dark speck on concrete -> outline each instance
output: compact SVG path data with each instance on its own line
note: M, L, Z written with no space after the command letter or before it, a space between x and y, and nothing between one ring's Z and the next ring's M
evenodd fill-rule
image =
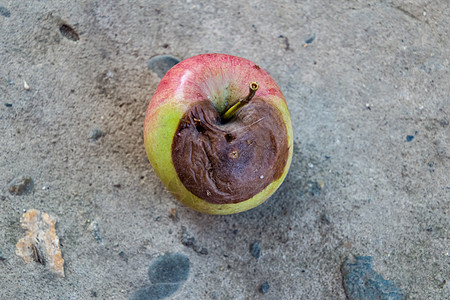
M406 141L409 142L411 142L414 138L414 136L412 135L407 135L406 137Z
M103 240L98 229L95 229L93 233L96 240L100 243L104 242L103 241Z
M253 257L257 259L260 257L261 250L260 246L260 242L258 240L250 245L250 252Z
M0 15L4 16L5 17L10 17L11 13L10 12L6 7L0 6Z
M390 300L401 300L406 299L406 294L397 287L393 282L386 280L372 269L372 257L368 256L358 256L356 257L347 257L341 269L344 287L347 298L351 300L373 299Z
M320 219L321 223L325 224L326 225L330 225L331 223L331 221L330 221L328 216L324 213L320 216Z
M208 250L206 248L202 247L197 243L196 239L189 234L186 227L184 226L182 226L182 231L181 242L183 245L192 249L197 253L202 255L206 255L208 254Z
M9 184L9 190L10 194L15 195L21 195L26 194L32 191L34 184L33 179L32 181L31 177L25 176L21 176L16 178Z
M307 44L310 44L315 40L316 36L315 32L312 36L305 40L306 45Z
M96 239L98 243L103 243L103 239L100 232L99 226L97 221L92 221L89 226L90 230L92 230L93 235L95 239Z
M181 242L184 246L188 247L192 247L195 243L196 242L194 237L190 236L190 235L187 231L186 227L182 227L183 232L182 233Z
M208 250L206 248L202 247L201 246L198 250L198 252L194 247L194 251L195 251L199 254L203 255L207 255L208 254Z
M158 283L177 283L185 281L188 277L190 269L190 262L188 257L184 255L179 253L173 254L167 254L159 257L154 260L149 267L148 273L150 281L155 284Z
M307 184L308 194L311 196L315 196L320 195L324 186L324 182L322 181L309 181Z
M95 142L96 141L105 135L105 133L101 130L97 128L96 128L92 130L90 137L91 142Z
M284 45L284 49L286 50L290 50L290 45L288 37L281 35L279 35L279 38L283 39Z
M2 252L0 249L0 261L2 261L6 260L6 257L4 257Z
M120 251L118 254L120 258L124 260L126 262L128 262L128 258L124 251Z
M167 72L170 69L178 63L180 62L180 59L170 55L160 55L153 57L149 60L147 65L150 70L157 74L159 78L162 78Z
M267 294L269 290L270 286L268 282L263 282L265 283L261 284L260 288L260 292L263 294Z
M5 106L7 107L11 107L14 106L10 103L5 103Z

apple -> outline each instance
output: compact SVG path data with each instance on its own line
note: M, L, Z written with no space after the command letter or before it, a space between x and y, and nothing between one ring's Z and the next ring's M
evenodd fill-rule
M150 102L146 112L144 128L144 142L148 158L157 175L170 192L185 205L203 213L224 215L241 212L260 205L274 193L286 177L292 159L293 147L293 134L290 116L284 96L276 83L265 70L247 59L230 55L213 53L194 56L182 61L171 68L161 80Z

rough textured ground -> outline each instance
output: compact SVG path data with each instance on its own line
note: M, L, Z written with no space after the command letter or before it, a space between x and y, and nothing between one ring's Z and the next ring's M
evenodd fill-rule
M147 272L152 260L165 253L182 253L190 259L190 275L172 299L345 299L341 269L347 255L373 256L373 269L405 291L409 299L448 299L450 292L449 222L450 176L450 9L448 1L241 1L106 1L32 1L0 0L0 299L126 299L149 284ZM262 206L244 213L228 216L201 215L182 206L163 187L145 157L142 132L145 109L160 79L146 67L149 59L159 53L184 58L211 51L246 57L267 70L278 82L291 109L295 138L295 151L291 171L279 191ZM36 208L54 217L65 264L65 278L57 278L39 263L27 264L15 254L15 244L25 234L18 221L25 210ZM21 176L31 176L34 188L20 195L11 194L9 183ZM261 255L256 259L249 249L258 241ZM270 287L266 294L261 293L260 286L267 281Z

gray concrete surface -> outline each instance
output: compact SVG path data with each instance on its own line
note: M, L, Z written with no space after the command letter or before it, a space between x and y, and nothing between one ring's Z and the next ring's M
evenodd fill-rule
M44 1L0 0L0 254L0 299L126 299L149 283L147 273L151 260L165 253L181 253L190 258L190 276L171 299L345 299L340 267L348 255L372 256L374 270L406 292L409 299L448 299L450 294L449 272L450 126L450 9L448 1L242 1L146 1L142 0ZM263 67L275 78L285 95L292 114L296 146L291 171L279 191L263 205L245 213L228 216L206 216L183 207L163 187L145 157L142 132L145 109L160 79L146 67L153 55L168 54L182 58L209 52L227 53L248 58ZM18 221L25 210L37 208L56 218L67 277L58 279L40 264L26 264L15 253L15 244L25 234ZM11 196L8 183L19 176L30 176L35 183L32 192ZM207 255L181 243L183 234L195 238L196 245L207 249ZM259 240L260 258L252 257L249 247ZM258 290L265 281L271 286L266 295ZM103 135L90 137L97 128Z

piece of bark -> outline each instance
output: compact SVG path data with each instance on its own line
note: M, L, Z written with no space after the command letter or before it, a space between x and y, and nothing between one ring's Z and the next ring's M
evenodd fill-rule
M59 239L56 233L54 219L44 212L39 212L41 211L33 209L23 214L20 220L22 228L26 229L26 236L20 239L16 245L16 254L24 259L25 263L37 262L43 265L47 265L51 272L60 277L64 277L64 267L63 269L64 260L61 253Z

